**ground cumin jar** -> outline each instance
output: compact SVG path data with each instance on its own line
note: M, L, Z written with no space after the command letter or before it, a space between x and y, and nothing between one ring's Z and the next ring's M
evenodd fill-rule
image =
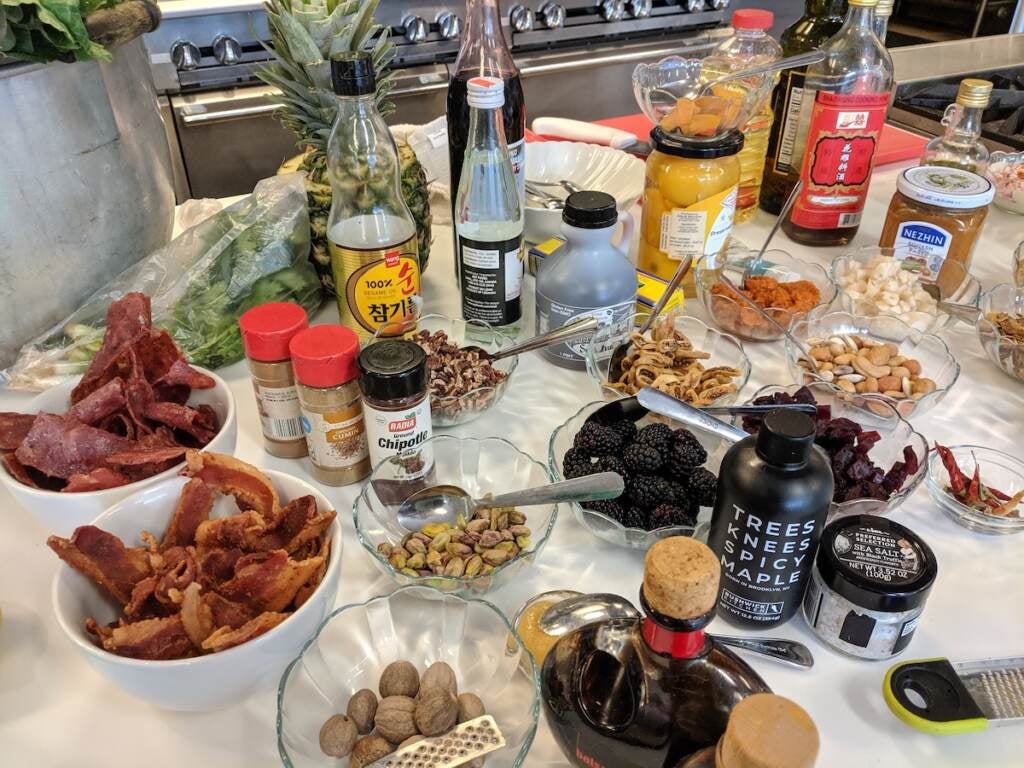
M334 486L346 485L363 479L370 472L370 461L358 380L357 358L359 351L359 339L352 330L336 325L319 325L302 331L291 340L290 347L302 415L302 425L315 478L322 483Z
M939 277L938 282L943 296L950 296L958 289L963 276L959 270L950 270L945 277L940 270L946 260L958 262L969 271L975 246L994 194L993 184L987 179L970 171L943 166L919 166L901 171L897 184L897 191L891 200L879 242L881 247L893 247L907 259L919 262Z
M733 228L740 174L739 152L743 146L743 134L733 130L713 140L678 137L656 128L651 133L652 151L647 160L638 261L638 268L665 280L671 279L683 258L690 258L695 262L704 255L717 254L724 246ZM684 280L685 296L695 296L692 270Z
M247 311L238 319L245 353L252 378L264 439L265 450L272 455L283 458L299 458L307 455L307 444L302 432L300 408L289 349L290 340L309 325L305 310L297 304L284 302L262 304Z

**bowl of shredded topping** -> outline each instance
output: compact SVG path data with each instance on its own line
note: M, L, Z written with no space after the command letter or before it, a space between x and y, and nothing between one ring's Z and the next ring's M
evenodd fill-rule
M981 296L980 307L984 313L977 326L979 341L988 358L1007 374L1024 382L1024 289L1006 283L995 286Z
M999 152L993 152L987 170L987 175L995 187L995 193L994 202L996 206L1011 213L1024 214L1024 152L1011 153Z
M670 312L659 317L645 334L641 335L638 330L649 317L650 312L639 312L626 317L622 322L604 326L593 335L586 349L587 371L598 385L605 400L635 395L642 387L650 386L696 406L721 405L735 402L750 376L751 364L741 341L734 336L710 327L699 319ZM612 352L624 341L632 341L631 350L623 362L621 375L613 381L608 378Z

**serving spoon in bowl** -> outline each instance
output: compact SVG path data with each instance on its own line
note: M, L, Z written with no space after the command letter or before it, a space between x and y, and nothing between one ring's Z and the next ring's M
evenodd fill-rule
M561 343L567 342L596 331L600 326L600 320L594 316L588 316L504 348L490 352L477 345L469 345L462 347L463 351L472 351L477 353L480 359L492 362Z

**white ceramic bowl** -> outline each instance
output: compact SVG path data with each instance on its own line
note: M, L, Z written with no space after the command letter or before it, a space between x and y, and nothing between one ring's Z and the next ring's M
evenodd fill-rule
M266 633L235 648L196 658L162 661L131 659L112 654L95 645L83 626L89 616L101 624L115 620L120 613L119 607L86 577L62 563L52 583L52 603L57 622L76 649L94 669L116 687L155 706L176 710L212 710L236 704L257 689L272 687L290 661L297 656L334 605L341 571L342 531L337 517L329 530L332 542L328 567L319 588L290 617ZM147 530L160 537L169 521L187 478L171 477L124 499L94 520L95 526L121 537L129 546L138 543L141 530ZM281 504L311 493L320 509L334 508L326 497L305 481L276 471L264 470L280 496ZM220 517L238 513L232 498L221 497L210 514Z
M90 523L100 514L121 500L142 489L176 475L184 463L184 459L179 464L149 478L115 488L77 493L64 493L34 488L23 484L10 475L4 466L0 465L0 481L20 505L31 513L49 533L68 537L76 527ZM234 399L226 383L218 376L210 371L196 367L216 382L213 388L192 391L188 404L195 406L207 404L214 410L221 425L220 429L204 450L234 455L237 438L237 423ZM25 409L26 413L44 412L62 414L70 408L70 392L78 382L76 378L53 387L37 395Z
M605 192L615 197L619 212L627 211L642 196L644 181L644 162L631 154L609 147L576 142L547 141L528 143L526 149L526 178L531 181L547 182L570 181L585 190ZM541 242L560 234L562 211L543 208L527 197L524 220L525 239L531 243ZM551 187L550 192L560 197L566 195L564 191Z

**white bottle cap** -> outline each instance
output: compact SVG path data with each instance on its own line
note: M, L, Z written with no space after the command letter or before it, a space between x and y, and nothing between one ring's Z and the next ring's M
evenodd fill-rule
M475 108L493 109L502 107L504 103L504 82L500 79L491 77L479 76L469 79L467 86L467 98L469 106Z

